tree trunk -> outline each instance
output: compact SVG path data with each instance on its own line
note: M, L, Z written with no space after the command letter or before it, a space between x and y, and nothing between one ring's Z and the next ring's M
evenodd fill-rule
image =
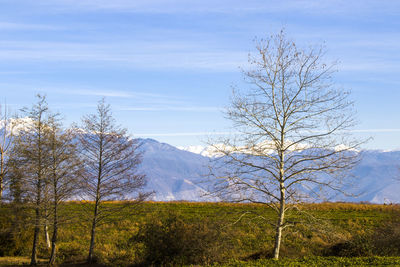
M88 259L87 258L88 263L92 263L93 259L93 253L95 242L95 238L96 224L97 220L98 206L98 201L96 201L95 206L94 214L93 219L91 232L91 236L89 252Z
M36 190L37 190L36 194L36 198L35 217L35 224L33 242L31 261L30 265L37 265L37 246L40 229L40 221L41 217L40 206L42 201L41 200L41 186L42 186L41 182L40 177L39 177Z
M3 175L0 175L0 204L2 202L3 188Z
M95 205L93 219L92 223L91 238L89 252L88 259L88 263L92 263L93 259L93 252L95 244L95 235L97 220L99 204L100 204L100 188L102 173L103 167L102 169L103 149L103 139L101 135L100 142L99 154L98 171L97 179L96 194Z
M50 238L49 237L48 226L47 213L47 209L46 211L46 217L45 221L44 230L45 242L47 246L47 248L50 248L51 246Z
M0 204L2 201L3 195L3 191L4 175L5 171L4 170L4 153L5 152L1 151L0 164Z
M279 155L280 159L279 166L280 171L279 169L280 195L280 204L277 224L276 227L276 232L274 250L274 259L279 259L280 248L282 237L282 232L284 224L285 208L286 201L285 194L286 189L284 184L285 168L284 170L285 162L284 145L285 143L284 126L282 126L281 131L281 138L280 142L281 146L279 150Z
M279 259L279 255L281 242L282 238L282 232L284 220L285 212L285 201L283 198L283 202L281 199L280 209L279 212L279 216L276 227L276 232L274 250L274 259Z
M285 206L286 202L285 195L284 174L284 155L282 152L281 156L281 160L280 165L281 165L280 172L280 203L278 219L276 227L276 232L274 250L274 259L279 259L279 255L281 242L282 238L282 232L284 223L285 213ZM284 138L282 136L282 144L283 142Z
M54 265L56 257L56 251L57 235L57 226L53 226L55 227L53 233L51 245L51 253L48 266L49 265L50 266Z
M35 220L35 224L33 242L32 253L31 257L31 261L30 265L37 265L37 246L40 229L40 213L39 206L38 204L35 210L35 216L36 216Z
M56 246L57 240L58 226L57 203L55 203L54 210L54 217L53 228L53 232L51 244L51 253L49 262L49 266L53 265L55 261L56 255Z

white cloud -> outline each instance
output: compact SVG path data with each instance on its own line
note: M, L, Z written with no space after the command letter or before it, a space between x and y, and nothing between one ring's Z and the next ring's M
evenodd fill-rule
M196 42L165 42L159 43L155 42L126 42L125 44L113 43L104 44L98 43L72 43L68 42L0 41L0 60L5 61L20 61L24 62L35 61L47 62L96 63L96 66L115 64L126 66L131 68L148 69L158 69L160 70L173 68L184 69L204 69L217 71L236 70L238 66L243 65L247 60L247 53L243 51L232 51L209 47L206 44L200 45Z
M240 132L177 132L173 133L137 133L133 134L136 136L145 137L170 137L189 136L208 136L229 135L233 135L240 134ZM400 129L361 129L357 130L352 130L348 132L361 133L375 133L396 132L400 132Z
M187 107L189 106L178 106L172 105L174 106L165 106L145 107L122 107L118 108L119 110L126 111L183 111L202 112L217 112L221 111L221 108L217 107L211 107L193 106Z
M130 93L116 90L108 91L97 90L79 89L66 89L62 90L48 89L46 91L56 92L61 93L75 95L96 96L111 97L130 98L134 97L134 95Z
M189 136L205 136L222 135L226 135L235 134L231 132L177 132L175 133L135 133L134 136L145 137L170 137Z
M393 129L388 129L380 128L382 129L376 128L378 129L358 129L349 131L349 132L358 133L387 133L400 132L400 129L392 128Z
M20 23L8 22L0 21L0 30L60 30L64 28L62 28L57 26L45 24L36 24Z
M385 1L384 4L380 1L369 0L357 1L333 0L326 1L304 0L294 0L276 1L254 0L243 1L241 0L193 0L189 1L185 0L112 0L61 0L57 1L47 0L37 0L34 4L48 10L53 10L59 12L83 11L98 12L108 11L119 12L154 13L238 13L255 13L264 12L271 13L292 11L318 15L325 14L335 14L348 13L353 14L361 12L368 12L373 13L377 10L384 10L388 12L396 13L396 7L398 8L398 1Z

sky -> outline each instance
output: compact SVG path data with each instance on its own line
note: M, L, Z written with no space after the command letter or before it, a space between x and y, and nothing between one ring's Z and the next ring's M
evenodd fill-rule
M210 137L232 131L222 112L229 103L232 87L246 88L240 68L246 68L248 53L254 51L254 38L268 37L284 28L288 37L301 46L325 44L327 50L326 62L338 61L338 72L334 77L336 85L352 91L359 124L354 129L354 134L359 138L374 137L364 148L391 150L400 148L400 1L343 0L282 0L278 1L260 0L112 0L0 0L0 101L16 111L35 102L35 93L45 94L51 109L63 114L66 125L80 121L83 115L95 112L96 103L103 97L110 103L115 117L135 137L151 138L177 146L200 145Z

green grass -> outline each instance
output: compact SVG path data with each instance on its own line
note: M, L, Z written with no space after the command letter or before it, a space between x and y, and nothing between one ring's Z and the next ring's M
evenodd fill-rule
M30 263L30 258L28 257L20 257L12 256L9 256L5 257L0 257L0 266L18 266L29 265ZM43 259L38 259L38 264L45 264L47 261Z
M341 266L400 266L400 257L354 257L350 258L340 257L306 257L298 259L282 259L278 261L271 259L266 259L246 261L232 260L223 264L213 264L212 267L243 267L247 266L252 267L272 266L298 267ZM29 265L30 261L28 257L0 257L0 266L20 266ZM42 259L38 261L39 266L45 266L46 261ZM72 266L72 264L65 264L64 266ZM79 266L87 266L83 264L79 264ZM99 265L93 264L92 266L101 266Z
M276 220L275 215L272 210L262 205L250 204L170 202L148 202L133 206L120 216L114 215L112 220L98 227L95 254L101 264L122 265L139 262L144 252L143 243L134 240L145 224L152 223L159 224L171 214L181 219L186 227L193 225L206 225L200 234L214 236L218 232L218 239L213 241L215 259L230 266L241 266L245 261L251 266L261 266L265 264L273 266L311 266L324 265L351 266L349 261L355 260L355 264L368 265L369 260L383 265L390 261L392 266L398 264L398 258L353 258L317 257L330 255L327 251L335 245L348 242L351 253L364 253L363 256L395 256L393 250L381 250L375 253L359 245L368 245L374 236L397 236L400 228L396 222L400 220L400 205L376 205L337 203L305 204L301 206L299 211L293 213L286 218L295 225L285 232L281 253L283 259L278 262L262 258L270 256L273 245L274 230L270 223ZM63 205L61 214L64 220L59 229L58 258L60 262L71 263L84 261L87 255L90 236L90 222L85 214L93 207L91 203L68 202ZM9 205L3 204L0 208L0 239L0 255L2 255L2 244L11 244L9 249L3 246L3 256L29 256L33 236L30 214L26 212L26 217L18 218ZM41 258L48 258L49 252L43 244L42 234L38 253ZM5 234L8 230L19 225L16 221L20 221L20 229L11 237ZM392 233L380 233L389 221L392 226ZM122 203L106 203L105 208L116 207ZM242 219L237 221L243 215Z
M400 266L400 257L378 257L354 257L350 258L340 257L307 257L299 259L282 259L278 261L271 259L267 259L252 261L232 261L228 263L224 264L217 264L212 266L217 267L237 267L250 266L255 267L260 266L274 266L297 267L306 267L333 266Z

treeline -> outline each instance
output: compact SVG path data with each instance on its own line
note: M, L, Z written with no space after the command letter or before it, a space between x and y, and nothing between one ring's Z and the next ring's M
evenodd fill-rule
M90 221L90 238L87 261L92 263L95 244L97 227L103 223L116 218L125 209L145 199L150 194L141 192L145 182L145 175L137 172L137 166L141 163L140 145L137 140L129 138L127 130L118 125L112 115L109 105L105 103L104 99L99 102L95 113L83 117L81 122L68 129L64 128L60 114L50 111L45 96L37 95L37 102L30 107L23 108L17 116L10 116L6 106L2 111L2 125L0 147L0 195L2 203L12 208L13 215L12 232L16 234L23 229L32 227L31 265L37 265L39 236L42 235L50 252L49 265L55 265L59 226L76 216L85 216L85 220ZM86 212L78 214L63 212L63 202L72 199L93 203ZM116 206L103 205L105 201L124 200L128 195L131 202Z

